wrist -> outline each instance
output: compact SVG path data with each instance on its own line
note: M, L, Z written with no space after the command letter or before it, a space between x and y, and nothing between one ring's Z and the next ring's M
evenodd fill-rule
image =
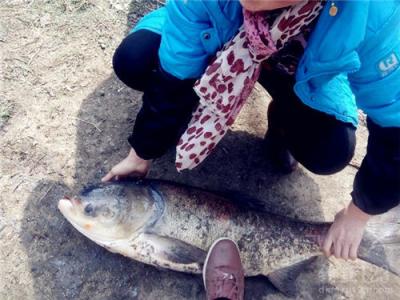
M346 209L347 213L347 214L356 219L362 222L367 223L368 221L371 217L371 215L366 213L356 206L352 200Z
M139 161L148 162L148 160L143 159L137 155L136 150L135 152L134 148L131 148L129 153L128 155L128 159L133 162L137 163L138 159Z

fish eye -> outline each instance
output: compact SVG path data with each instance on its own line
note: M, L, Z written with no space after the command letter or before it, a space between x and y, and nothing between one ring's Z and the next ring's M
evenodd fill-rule
M87 215L90 215L94 210L93 206L91 205L93 204L90 204L86 205L84 209L84 213Z

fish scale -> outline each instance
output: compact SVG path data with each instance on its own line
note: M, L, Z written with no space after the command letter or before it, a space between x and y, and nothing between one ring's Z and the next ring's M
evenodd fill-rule
M240 210L233 202L208 192L200 190L185 191L186 187L177 187L164 184L162 185L155 185L168 203L165 213L157 223L154 230L161 235L184 241L206 251L213 241L221 237L227 237L237 241L241 251L241 255L246 272L249 276L261 274L265 275L278 269L289 266L292 262L286 258L290 257L296 262L307 259L321 253L315 236L324 232L330 224L315 224L307 223L307 226L295 221L264 212Z

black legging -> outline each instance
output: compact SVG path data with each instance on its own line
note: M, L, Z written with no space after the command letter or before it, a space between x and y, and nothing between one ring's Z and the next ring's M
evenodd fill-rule
M293 89L295 81L293 77L264 67L258 82L269 92L272 97L277 109L275 119L278 119L279 125L284 133L285 143L294 158L309 170L314 173L323 175L336 173L343 169L350 161L354 154L356 140L355 135L356 128L352 124L339 121L334 117L313 109L305 105L296 95Z
M136 90L143 91L150 80L149 79L152 71L156 69L158 62L158 52L161 40L161 35L145 30L140 30L130 34L124 39L116 50L113 57L113 64L114 70L119 79L125 83L128 86Z
M158 51L160 43L160 35L146 30L140 30L127 36L115 52L113 61L115 73L124 83L130 87L144 92L142 108L138 115L133 133L129 140L139 156L148 159L156 158L164 154L167 149L175 145L180 134L186 127L190 119L192 111L198 101L197 97L192 88L193 81L183 81L164 73L159 76L154 75L159 72L158 59ZM355 146L355 128L350 124L344 123L324 113L312 109L301 102L293 92L293 78L289 76L270 71L264 71L259 81L282 107L280 117L286 133L288 147L294 157L310 171L320 174L329 174L337 172L345 167L353 155Z
M128 141L142 159L153 159L161 156L170 148L176 145L180 136L186 128L190 120L192 112L198 102L198 98L193 89L194 80L180 80L162 70L159 65L158 52L161 38L158 34L145 30L140 30L127 36L115 52L113 62L115 73L125 84L134 89L143 91L143 104L136 118L134 129Z

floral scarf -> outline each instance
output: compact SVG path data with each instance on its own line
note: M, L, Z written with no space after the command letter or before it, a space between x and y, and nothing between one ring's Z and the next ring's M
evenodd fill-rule
M244 10L244 22L237 35L231 40L225 44L222 50L218 52L215 58L206 69L204 74L195 84L194 88L200 99L198 107L194 113L187 129L182 136L177 146L176 163L177 170L192 169L202 162L211 152L226 133L235 120L257 81L261 70L261 63L267 59L273 54L283 48L290 38L294 37L300 33L302 29L314 21L323 7L321 2L309 0L287 8L283 9L280 15L276 17L272 13L264 12L255 13Z

